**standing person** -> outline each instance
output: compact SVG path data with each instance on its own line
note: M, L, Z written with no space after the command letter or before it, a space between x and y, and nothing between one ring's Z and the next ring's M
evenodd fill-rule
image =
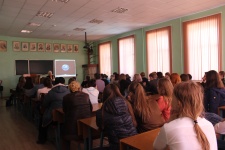
M144 89L141 84L136 82L133 82L129 85L128 90L129 94L128 94L127 98L131 105L133 109L134 114L137 122L137 129L139 133L148 131L160 127L164 124L165 120L164 119L157 103L155 99L154 100L148 99L147 98L145 95L145 93Z
M47 131L48 127L51 123L53 118L52 117L52 110L58 108L62 108L62 104L63 98L64 96L70 93L68 89L65 85L65 80L63 77L59 77L58 79L57 77L55 81L56 85L45 95L43 103L43 108L45 108L45 110L41 121L40 122L39 128L39 132L37 144L43 144L46 142L47 138Z
M220 106L225 106L225 89L223 84L218 74L215 70L211 70L206 73L206 77L205 90L204 103L205 109L207 112L211 112L217 114L219 105Z
M55 81L55 77L52 73L52 71L48 71L48 76L47 77L51 79L53 84L56 84L54 83Z
M88 83L88 87L87 88L83 88L82 90L83 92L88 94L91 102L91 104L95 104L99 102L98 101L99 92L96 88L96 80L95 79L91 79Z
M124 98L119 91L119 88L114 84L110 84L104 89L103 96L103 105L101 109L96 112L96 122L98 127L104 129L108 138L109 143L110 147L111 150L119 150L119 141L120 139L135 135L137 132L135 127L130 113L129 112L127 104Z
M161 78L160 80L159 78L158 85L158 92L160 96L158 100L157 100L159 107L162 112L163 118L164 116L165 121L168 121L170 117L171 103L172 100L173 86L171 82L168 78Z
M85 93L80 91L81 89L80 83L76 81L72 81L69 85L69 87L70 91L72 92L63 97L63 104L64 118L65 120L63 126L63 134L62 134L64 146L66 150L70 150L70 141L75 140L81 140L80 136L78 134L78 130L77 121L80 119L91 117L92 110L92 106L90 101L89 98L88 94Z
M201 117L202 113L204 109L203 102L203 95L201 86L196 83L190 81L188 82L183 82L178 84L174 87L172 104L172 110L173 114L171 114L170 122L164 124L154 142L153 146L155 150L161 150L167 147L171 150L217 150L217 146L215 132L212 124L204 118Z

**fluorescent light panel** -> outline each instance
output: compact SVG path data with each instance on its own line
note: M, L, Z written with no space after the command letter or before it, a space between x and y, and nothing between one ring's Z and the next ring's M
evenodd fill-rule
M31 33L33 31L27 30L21 30L21 33Z
M120 7L117 8L111 11L112 12L119 13L123 13L127 11L128 11L128 9Z
M51 18L53 15L53 13L46 12L40 11L35 15L37 16Z
M88 22L90 23L94 23L99 24L103 22L103 20L100 20L94 19Z
M27 24L30 26L40 26L41 24L31 22Z
M72 30L79 31L83 31L87 29L84 28L76 28Z
M51 0L54 2L59 2L66 3L70 1L71 0Z

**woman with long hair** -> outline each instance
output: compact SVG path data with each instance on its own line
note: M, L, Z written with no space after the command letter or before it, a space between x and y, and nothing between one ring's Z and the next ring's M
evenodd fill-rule
M106 132L106 134L108 137L109 144L110 146L109 148L113 150L119 150L119 140L123 138L135 135L137 132L135 127L130 113L129 112L128 107L125 100L121 94L117 85L113 84L108 84L105 88L103 92L103 105L101 109L96 112L96 120L97 126Z
M201 86L193 82L189 81L187 82L183 82L178 84L174 87L172 104L172 113L170 118L170 122L164 124L164 126L160 130L159 134L155 140L153 145L154 149L161 149L159 150L166 149L168 146L170 150L178 150L176 149L185 150L217 150L217 145L216 138L214 129L212 124L204 118L201 117L204 109L203 102L203 94Z
M157 87L159 95L160 95L159 99L157 100L159 107L162 112L163 118L164 116L165 121L168 121L169 117L170 118L171 102L172 100L173 86L171 82L168 78L162 78L158 80L158 87Z
M129 93L128 96L128 100L130 103L133 109L134 114L137 122L137 129L139 133L154 129L160 127L164 124L165 120L164 119L157 103L156 100L149 99L145 96L145 92L144 89L141 84L136 82L132 82L129 87L128 89Z
M225 89L223 84L220 78L219 79L219 75L215 70L211 70L211 71L206 72L206 77L205 90L204 94L205 92L204 102L205 110L208 112L216 113L217 114L219 105L220 106L225 106Z

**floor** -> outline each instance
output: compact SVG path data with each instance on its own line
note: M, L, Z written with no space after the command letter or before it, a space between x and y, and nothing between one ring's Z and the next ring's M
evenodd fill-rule
M5 107L6 101L5 99L0 99L0 120L1 118L0 127L0 150L55 150L56 148L54 142L52 142L48 141L45 145L40 145L36 144L37 137L38 133L38 130L34 123L30 121L19 111L17 109L15 106ZM71 146L71 150L76 150L77 148L77 144L72 142ZM94 143L99 143L99 141L94 141L93 146L94 148L97 144ZM80 146L83 147L83 145Z

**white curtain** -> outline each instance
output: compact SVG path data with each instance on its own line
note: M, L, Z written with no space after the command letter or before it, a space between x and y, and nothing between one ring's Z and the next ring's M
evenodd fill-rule
M185 61L186 67L186 72L191 74L194 80L201 80L205 73L206 72L210 70L214 70L219 71L220 67L219 64L220 42L220 15L214 15L207 17L203 18L192 21L186 22L184 24L184 32L186 36L185 35L184 41L186 45L185 48L187 60Z
M164 28L158 29L147 32L146 37L147 35L147 59L148 73L154 72L159 72L159 71L164 73L169 72L171 71L171 67L170 54L170 27L166 27Z
M99 59L100 73L102 73L108 75L110 78L111 72L111 46L110 42L105 43L99 44L99 57L100 61Z
M134 51L134 36L129 36L131 37L127 37L125 38L119 39L119 65L120 73L129 74L132 78L133 76L135 71L135 67L133 66L135 66Z

